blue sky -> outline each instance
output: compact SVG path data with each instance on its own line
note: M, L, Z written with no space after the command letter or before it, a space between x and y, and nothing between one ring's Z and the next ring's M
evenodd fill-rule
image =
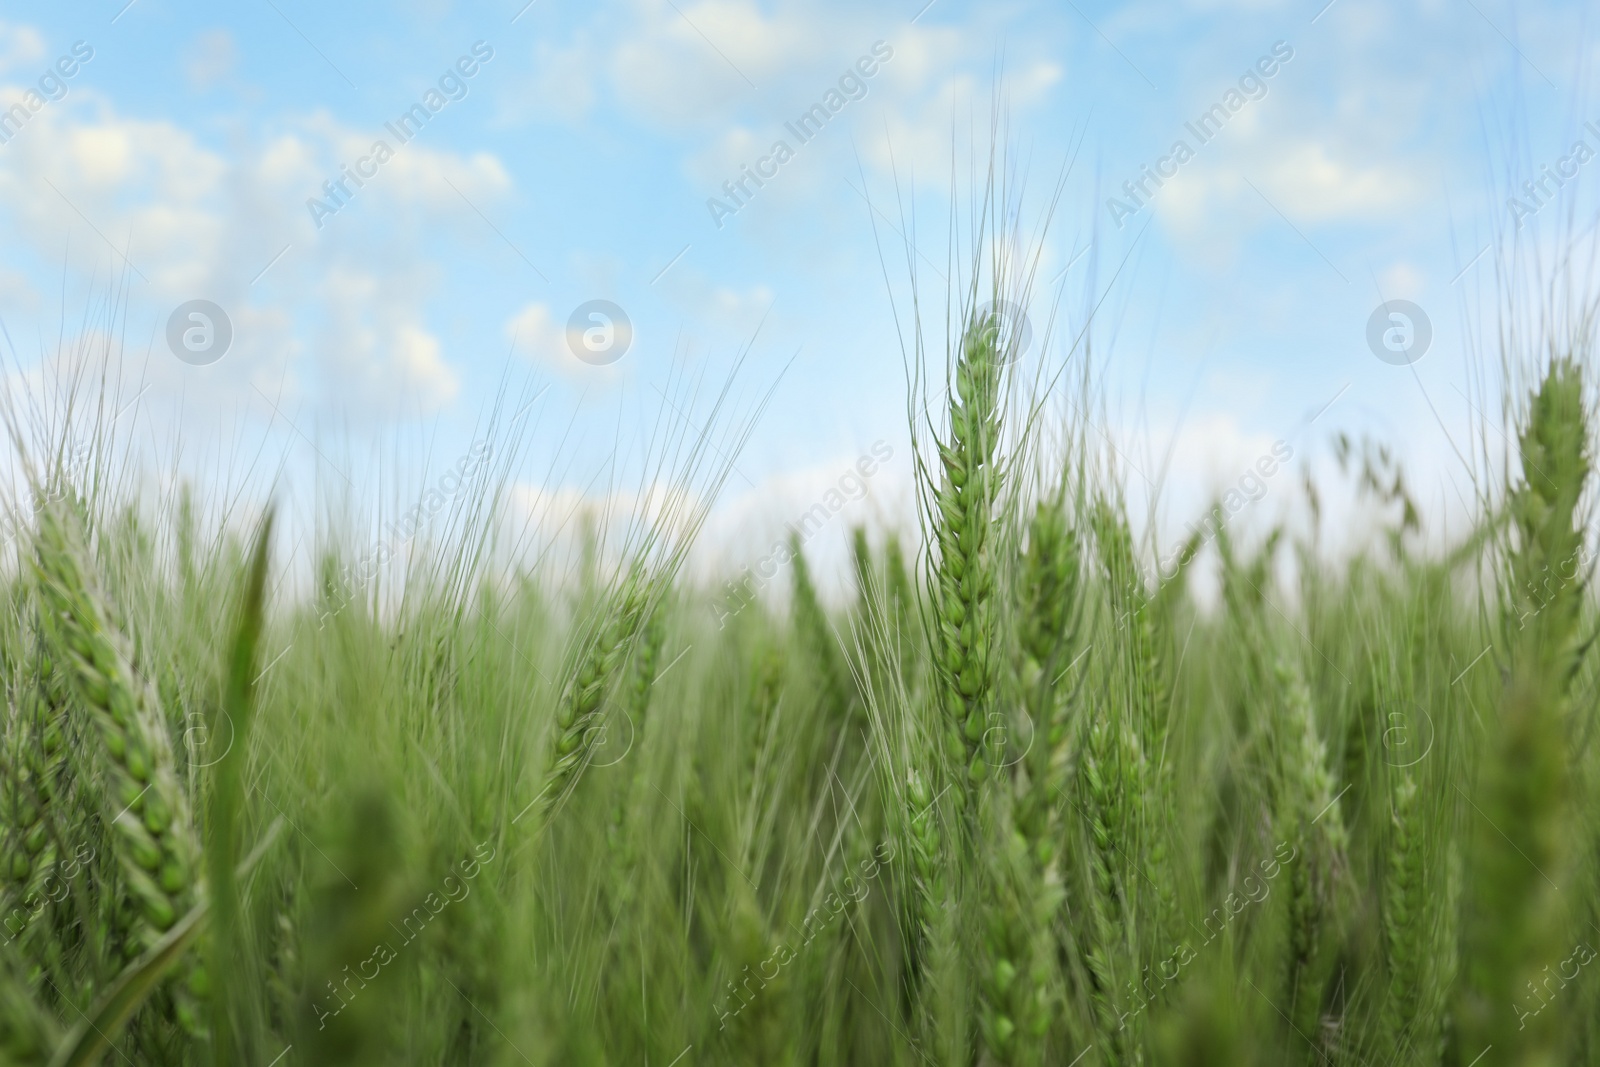
M1090 304L1108 402L1103 429L1143 480L1172 448L1166 485L1174 523L1281 438L1312 457L1339 428L1396 444L1430 501L1464 492L1453 450L1470 435L1473 374L1464 329L1489 305L1510 238L1541 249L1592 220L1596 163L1560 164L1600 111L1587 79L1594 47L1582 5L1481 0L1188 0L1176 3L776 3L751 0L339 4L254 0L225 7L165 0L0 6L0 102L42 102L0 148L0 311L24 368L84 326L84 307L117 285L134 435L183 447L194 469L267 443L285 456L286 493L305 495L330 464L362 481L363 457L414 457L416 485L464 451L503 382L549 388L530 427L528 493L583 493L619 441L645 433L660 413L696 422L747 345L738 398L747 405L784 372L712 523L723 538L802 511L879 439L897 455L843 522L904 516L910 481L901 348L885 281L905 297L908 233L925 298L941 295L952 171L965 204L1000 100L1009 165L1026 180L1025 220L1036 219L1062 169L1071 165L1048 234L1024 222L1018 254L1039 254L1034 323L1062 311L1056 360ZM163 337L171 311L194 298L216 302L234 329L228 354L206 367L176 360ZM1368 350L1367 321L1381 301L1402 299L1426 311L1434 339L1420 363L1390 366ZM568 346L568 316L592 299L623 307L632 327L627 354L606 367L580 361ZM1540 166L1578 168L1549 205L1520 220L1507 207L1508 186L1541 176ZM1147 165L1173 173L1130 218L1106 203ZM383 140L392 153L339 205L322 190ZM748 165L772 174L732 215L707 206ZM803 144L785 124L836 101L826 126ZM429 120L404 144L386 125L420 103ZM1203 143L1188 126L1219 103L1227 122ZM699 407L661 393L700 382ZM1180 138L1194 157L1165 163ZM793 158L763 163L782 139ZM545 473L559 447L572 464Z

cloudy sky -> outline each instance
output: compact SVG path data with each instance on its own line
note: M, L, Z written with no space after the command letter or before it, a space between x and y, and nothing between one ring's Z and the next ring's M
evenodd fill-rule
M181 448L192 469L234 467L264 447L281 466L282 494L304 498L318 484L365 485L376 465L414 462L417 485L465 454L496 395L540 396L528 428L524 495L594 493L617 446L703 422L736 364L735 417L774 390L726 486L712 531L795 517L882 440L893 455L837 524L904 517L910 479L902 350L912 269L937 344L945 281L963 260L973 185L998 139L1021 206L1010 254L1039 259L1028 317L1059 364L1094 307L1093 353L1108 400L1095 428L1123 456L1133 484L1164 480L1175 523L1283 439L1303 458L1324 454L1333 432L1367 433L1396 446L1428 502L1458 500L1477 395L1469 342L1517 246L1548 249L1592 223L1600 115L1588 79L1594 45L1583 4L1500 0L1248 0L848 3L734 0L308 2L252 0L225 8L180 0L0 4L0 264L0 310L15 371L26 372L79 336L116 336L131 437ZM1384 301L1409 301L1427 320L1397 323L1386 362L1369 342L1369 322ZM197 299L219 308L226 322L187 318ZM207 346L231 333L226 353L209 363Z

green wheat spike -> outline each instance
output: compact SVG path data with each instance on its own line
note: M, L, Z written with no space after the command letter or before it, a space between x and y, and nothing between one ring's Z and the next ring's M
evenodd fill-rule
M937 495L938 514L934 536L939 552L935 571L936 623L936 661L941 673L945 756L954 766L965 769L954 795L964 808L969 787L985 778L987 766L980 751L999 663L993 602L996 583L994 513L1004 479L997 458L1001 424L1000 389L1003 368L997 350L1000 322L990 316L970 321L963 336L950 393L948 439L937 444L943 472Z
M112 621L117 615L96 580L79 515L64 507L52 507L41 512L33 564L47 621L42 631L53 660L64 665L80 705L88 711L99 744L98 763L107 780L104 802L123 876L142 911L141 945L151 945L205 897L205 879L200 863L200 846L187 797L177 779L167 726L152 685L134 669L130 641ZM197 1033L201 1025L192 1003L185 997L179 1004L181 1021ZM187 984L194 994L202 995L206 986L203 966L191 965Z
M799 640L810 654L815 664L823 701L834 721L843 721L855 705L838 644L812 579L798 532L791 531L789 546L791 557L794 626Z
M1480 1048L1495 1046L1501 1062L1536 1067L1559 1062L1563 1023L1557 1010L1531 1011L1529 991L1548 965L1560 961L1570 948L1568 907L1559 887L1570 883L1569 846L1575 821L1569 764L1567 710L1579 649L1578 621L1586 584L1579 558L1583 535L1577 509L1591 472L1590 422L1581 367L1572 360L1553 360L1532 400L1519 440L1522 480L1511 489L1509 507L1515 539L1509 555L1506 615L1510 665L1475 792L1468 906L1455 1011L1458 1052L1469 1059ZM1553 570L1565 579L1547 593L1535 593L1541 576Z

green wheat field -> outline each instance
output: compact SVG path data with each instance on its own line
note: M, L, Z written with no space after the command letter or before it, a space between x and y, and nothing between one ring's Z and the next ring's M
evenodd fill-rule
M506 466L475 463L446 535L412 545L401 588L377 582L349 539L322 538L316 569L295 593L270 507L208 510L197 487L155 501L124 475L95 389L71 392L67 411L8 419L31 489L13 515L0 635L7 698L0 756L0 1058L11 1064L977 1065L1600 1065L1600 804L1590 518L1596 393L1588 316L1558 342L1505 353L1503 426L1486 426L1474 517L1444 549L1420 548L1421 512L1393 455L1339 442L1347 479L1388 524L1363 551L1337 558L1285 526L1246 539L1224 520L1198 527L1164 566L1131 510L1117 463L1061 394L1090 384L1025 376L985 298L1011 294L1000 284L958 298L947 345L909 359L920 520L913 529L855 529L850 602L822 597L798 536L761 596L690 578L686 560L726 467L702 439L665 439L657 484L677 487L618 538L592 524L572 566L504 562L494 531ZM1202 604L1189 581L1206 560L1221 594ZM1327 487L1278 475L1315 512Z

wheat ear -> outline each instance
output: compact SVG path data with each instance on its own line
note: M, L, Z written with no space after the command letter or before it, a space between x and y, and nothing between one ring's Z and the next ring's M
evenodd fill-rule
M33 561L45 621L42 630L49 656L62 667L101 744L97 751L106 786L101 793L119 866L140 912L132 942L146 949L205 898L205 877L200 864L201 848L188 801L175 772L170 740L158 697L148 680L135 671L130 641L115 624L116 611L98 583L78 513L55 505L41 511ZM208 984L204 965L195 959L187 969L186 991L180 990L176 1004L178 1019L189 1033L203 1030L192 996L205 996Z
M954 796L964 802L968 788L987 776L980 748L997 667L993 638L995 631L992 601L996 580L992 547L994 507L1003 483L997 460L1002 369L998 347L999 320L990 314L969 324L963 337L950 392L948 440L938 443L943 473L937 497L939 557L935 575L937 645L945 723L941 731L947 760L964 770Z
M60 789L66 761L65 702L54 684L51 661L43 658L36 677L22 684L17 707L11 724L13 732L4 766L5 858L0 870L11 890L8 909L0 922L8 939L21 933L21 926L13 922L17 907L37 900L56 857L48 816Z
M1408 771L1397 775L1391 796L1390 839L1382 894L1382 927L1389 972L1388 995L1383 1004L1380 1031L1396 1050L1407 1047L1421 1007L1427 954L1434 950L1423 926L1426 914L1422 865L1423 851L1416 781Z
M169 735L154 689L134 668L129 641L111 621L115 612L95 580L77 516L56 507L42 512L34 562L48 621L43 630L53 658L63 666L100 739L101 764L109 783L104 803L115 806L110 814L122 869L152 931L165 933L203 895L203 878L197 862L200 851L187 800L175 773Z
M555 736L551 744L544 784L535 802L541 825L546 825L558 801L570 790L587 761L599 729L599 719L606 696L629 652L647 607L648 588L639 574L632 575L616 600L616 608L589 639L580 656L578 667L558 705Z
M1559 1012L1539 1012L1528 1021L1516 1018L1528 984L1565 949L1567 905L1556 887L1568 880L1568 843L1575 834L1567 719L1570 684L1579 662L1578 624L1587 577L1579 563L1583 529L1577 509L1592 468L1589 444L1590 420L1579 364L1556 359L1533 397L1520 441L1522 481L1511 489L1509 504L1516 540L1509 558L1507 620L1510 664L1474 802L1469 909L1464 923L1462 965L1455 1008L1460 1047L1471 1054L1491 1043L1505 1063L1528 1065L1558 1062L1563 1035ZM1532 594L1536 581L1553 570L1564 579L1548 596Z
M1296 667L1283 661L1275 667L1282 695L1284 748L1280 787L1284 814L1281 824L1294 835L1293 846L1304 854L1289 869L1289 948L1285 987L1292 998L1294 1025L1304 1034L1320 1033L1319 1018L1323 986L1333 963L1331 942L1339 919L1338 883L1346 866L1347 834L1333 774L1329 770L1325 744L1317 731L1310 691Z
M903 797L906 816L903 826L903 843L910 860L906 923L909 970L913 984L919 981L924 969L930 939L938 929L938 920L945 906L947 884L943 864L943 844L936 803L938 797L923 774L913 768L907 774Z
M1065 699L1054 682L1075 630L1079 589L1078 547L1060 500L1040 502L1030 523L1027 549L1021 560L1023 612L1019 637L1019 683L1034 733L1010 809L1000 804L1004 843L997 880L1003 898L991 912L985 992L989 1011L982 1030L990 1055L1001 1064L1037 1063L1050 1019L1055 952L1054 919L1065 897L1058 862L1061 831L1059 796L1066 770Z
M1127 787L1127 766L1136 756L1137 742L1130 730L1119 730L1103 709L1088 723L1077 775L1088 831L1086 903L1088 929L1085 933L1084 959L1090 984L1089 996L1110 1063L1124 1063L1132 1038L1118 1005L1118 982L1131 913L1121 873L1119 840L1124 838L1131 792Z
M916 602L912 583L898 534L891 533L885 543L885 587L888 606L885 612L889 634L895 651L894 667L899 671L901 684L909 691L913 684L919 653L914 644L914 614Z
M846 679L847 670L814 585L798 533L791 530L789 546L792 570L792 608L796 634L815 662L823 699L834 722L842 721L851 711L855 703Z
M632 731L632 745L640 744L652 698L665 636L664 606L658 605L642 625L627 679L623 703ZM623 839L628 808L632 801L632 786L639 778L635 774L630 782L618 791L612 815L610 835L615 857L624 869L631 867L631 857L626 843Z

